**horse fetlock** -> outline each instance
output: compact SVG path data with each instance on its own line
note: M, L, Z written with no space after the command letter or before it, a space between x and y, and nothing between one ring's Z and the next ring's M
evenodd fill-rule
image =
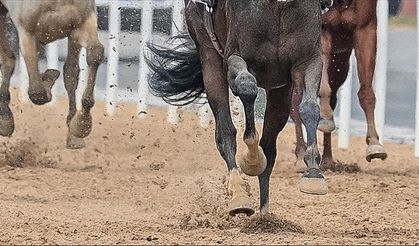
M77 112L70 122L69 128L70 134L78 138L83 138L87 137L90 133L92 129L92 116L89 114L78 112Z
M28 94L30 99L34 104L38 105L42 105L47 103L51 101L52 97L51 91L50 88L45 87L41 85L34 87L29 87Z
M244 173L249 176L258 176L262 174L266 168L267 164L267 160L262 148L259 146L254 150L249 149L244 156L240 159L239 164L240 167L243 172Z
M310 169L311 168L319 168L319 167L321 160L321 156L317 147L318 146L312 146L308 147L304 156L304 161Z
M336 126L333 118L331 119L325 119L321 118L319 122L318 129L320 131L325 133L329 133L333 132L336 128Z
M300 180L299 184L299 188L301 192L308 194L319 195L323 195L327 194L328 190L328 187L325 178L321 172L320 169L316 168L310 168L305 171L305 172Z
M380 144L369 144L366 151L366 159L369 163L370 162L374 159L379 159L384 160L388 157L384 147Z
M80 138L73 135L69 132L67 136L66 147L68 149L80 149L85 147L85 142L83 138Z
M41 78L45 87L48 89L51 89L60 75L60 73L58 70L54 69L47 69L41 76Z
M87 51L87 63L90 67L90 65L95 65L100 64L103 62L104 58L104 47L99 42L98 44L88 48Z
M241 100L249 101L253 101L256 99L258 92L257 83L255 77L247 71L241 71L243 72L239 72L232 87L234 94L240 97Z
M13 114L8 106L6 105L7 106L0 107L0 135L5 137L9 137L13 134L15 126L14 123L14 119Z

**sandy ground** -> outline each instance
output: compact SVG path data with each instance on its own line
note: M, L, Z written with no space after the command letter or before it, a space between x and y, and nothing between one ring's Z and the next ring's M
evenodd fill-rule
M145 119L136 118L134 105L119 106L116 116L108 117L103 114L105 105L98 103L94 110L94 130L87 140L87 148L80 150L65 150L66 123L66 99L55 107L20 104L14 99L13 107L16 123L16 131L11 139L0 138L0 244L306 244L414 244L419 242L419 160L413 157L413 146L385 143L389 156L387 162L375 161L369 165L364 158L365 147L364 138L353 137L350 151L335 150L336 159L352 168L351 172L325 172L331 192L325 196L312 196L299 193L297 185L300 176L293 170L293 128L289 125L278 140L279 155L271 183L271 215L266 218L240 216L232 218L227 215L226 168L215 147L213 136L213 126L207 129L200 128L195 113L182 112L180 124L172 125L166 123L163 109L150 109ZM256 178L247 178L252 186L251 191L254 203L258 205L258 187ZM239 150L244 147L240 139ZM356 171L356 164L361 170Z

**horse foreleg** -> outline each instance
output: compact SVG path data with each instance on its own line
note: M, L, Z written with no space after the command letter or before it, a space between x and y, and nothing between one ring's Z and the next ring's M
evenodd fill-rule
M11 98L9 89L10 85L10 80L15 68L15 57L12 51L8 40L5 33L6 23L6 15L7 13L3 10L1 10L0 17L0 60L2 80L0 88L0 135L6 137L11 136L14 130L14 121L13 114L9 106Z
M300 115L307 132L307 150L304 158L307 168L300 181L300 191L305 193L322 195L327 193L327 185L324 177L320 170L320 163L321 159L317 144L317 138L316 133L320 115L320 109L317 100L319 85L321 79L322 65L322 60L320 56L314 58L306 63L295 68L293 72L294 83L302 84L302 81L295 81L300 78L304 78L304 89L302 102L300 105ZM305 76L295 76L302 72Z
M92 117L90 111L94 104L94 91L95 83L98 67L102 63L104 54L104 48L98 39L97 26L97 18L96 14L92 13L78 30L74 32L75 39L79 41L80 44L86 48L87 52L86 58L88 66L88 76L86 88L82 96L82 110L76 113L70 122L69 130L70 134L78 138L85 138L90 134L92 127Z
M28 32L22 27L18 27L18 31L20 42L20 46L26 65L28 73L29 79L29 83L28 94L30 99L34 104L38 105L42 105L46 103L51 101L52 96L51 92L51 88L53 84L50 80L56 76L55 72L47 72L42 75L40 74L38 64L38 49L40 45L32 34ZM45 85L43 79L47 80Z
M79 58L81 49L81 45L72 37L69 37L68 42L68 53L66 61L64 65L64 80L65 88L67 92L69 101L69 111L67 117L67 126L69 127L72 119L76 113L76 91L79 81L80 68L79 65ZM84 140L73 135L69 131L67 137L67 141L66 146L70 149L76 149L83 148L85 145Z
M356 30L354 34L355 42L355 50L358 63L358 67L359 77L361 85L358 95L361 106L366 116L368 124L366 141L368 145L366 158L369 162L373 159L381 159L383 160L387 158L387 154L384 148L380 143L378 134L375 125L374 113L376 100L372 85L373 78L374 74L376 55L377 36L376 35L376 22L372 21L368 26Z
M250 176L258 176L265 170L267 161L262 149L259 145L259 136L255 127L254 110L254 106L258 91L256 79L248 70L246 62L239 56L233 55L228 58L228 81L234 95L238 96L244 105L246 124L243 140L247 146L247 151L240 161L239 164L244 173Z
M216 126L215 133L215 138L217 147L228 168L230 176L228 189L232 196L229 206L229 214L233 216L240 213L244 213L248 215L251 215L255 212L250 198L246 191L246 186L245 182L241 176L237 167L235 158L237 149L236 142L236 136L237 132L231 118L230 112L228 86L227 80L223 72L222 59L215 50L211 49L201 48L200 54L203 70L203 78L207 94L208 101L213 112L215 119Z
M260 210L262 215L269 213L269 186L270 176L275 163L277 152L276 143L278 134L286 125L289 115L290 105L289 86L283 88L267 91L267 101L264 119L262 138L260 144L267 158L267 166L263 173L259 175L260 197Z

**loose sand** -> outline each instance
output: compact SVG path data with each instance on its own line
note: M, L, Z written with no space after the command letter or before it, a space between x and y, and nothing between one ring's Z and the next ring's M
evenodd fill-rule
M18 103L17 98L12 103L16 122L16 131L12 138L0 138L0 244L188 244L283 244L287 243L332 244L398 244L419 242L419 160L413 157L413 146L385 143L389 156L388 161L365 162L365 145L363 137L353 137L350 150L335 150L335 158L342 163L336 167L342 172L326 172L330 193L325 196L310 196L298 192L299 175L293 169L293 151L295 139L292 125L288 126L278 139L278 157L271 183L271 215L265 218L240 216L232 218L227 215L226 168L215 147L213 125L206 129L200 127L195 113L182 112L179 124L173 125L166 122L164 109L151 108L144 119L137 118L134 104L119 106L114 117L104 116L104 104L98 103L94 109L94 130L86 140L87 148L80 150L65 150L67 100L62 100L54 107ZM254 203L258 205L258 186L256 178L248 178ZM239 132L239 150L244 148Z

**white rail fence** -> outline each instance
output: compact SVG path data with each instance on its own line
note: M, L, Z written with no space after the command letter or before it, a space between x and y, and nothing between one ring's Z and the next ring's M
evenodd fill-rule
M146 111L149 104L149 90L147 80L149 72L147 67L143 58L143 54L146 42L152 39L153 31L153 9L172 8L172 35L176 34L177 30L182 31L184 19L182 13L183 5L183 0L144 0L138 1L116 0L97 0L98 6L109 6L108 16L109 18L107 77L106 90L106 112L111 115L115 112L117 102L116 97L118 86L118 81L120 54L120 44L121 22L120 8L125 7L141 9L141 44L139 48L139 58L137 104L138 112ZM377 36L378 34L377 61L374 79L374 86L377 100L375 113L378 132L380 136L384 136L385 124L385 114L387 71L388 23L389 8L388 0L380 0L377 7L378 23ZM349 148L350 137L352 73L353 67L356 61L353 55L351 58L351 67L347 80L340 90L339 105L340 109L339 122L339 140L338 144L340 148ZM26 92L27 90L27 75L23 59L19 60L19 77L21 82L19 85L21 99L27 100ZM47 63L48 67L58 69L58 47L55 42L47 46ZM415 156L419 157L419 77L417 75L417 82L415 148ZM208 125L210 118L209 107L206 105L199 109L200 122L203 127ZM178 107L168 106L168 121L171 123L178 123ZM81 66L81 70L86 72L85 53L80 56ZM236 99L232 99L233 110L237 112L234 115L241 111ZM86 79L86 73L82 72L79 80L83 83ZM417 58L417 74L419 75L419 52ZM419 17L419 0L417 0L417 11ZM240 121L241 116L235 119L236 123ZM78 89L79 93L83 90ZM140 113L140 116L145 115ZM52 92L56 95L55 91Z

